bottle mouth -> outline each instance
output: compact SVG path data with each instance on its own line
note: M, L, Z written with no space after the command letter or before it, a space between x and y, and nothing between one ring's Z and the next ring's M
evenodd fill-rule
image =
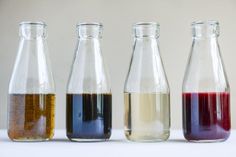
M41 21L34 21L36 22L32 21L24 21L19 24L20 26L23 25L36 25L47 26L45 22Z
M83 23L78 23L76 26L78 32L78 36L82 38L100 38L101 36L102 29L103 27L102 23L96 22L81 22Z
M139 23L135 23L133 26L134 32L135 37L159 37L159 27L160 27L159 23L155 22L137 22Z
M200 21L192 22L191 26L192 28L192 33L193 37L205 38L212 37L218 37L219 35L219 22L214 20L209 20L207 21Z
M191 26L192 24L192 26L199 25L203 25L201 26L206 25L210 26L213 25L219 25L219 22L215 20L208 20L206 21L196 21L192 22Z
M33 22L31 21L24 21L19 24L20 25L19 34L20 36L26 39L33 39L42 38L40 37L45 38L46 36L46 28L45 30L46 24L44 22L40 21Z
M160 26L160 24L156 22L138 22L134 24L134 27L137 27L139 26L146 27L144 26L149 27L153 27L158 26L156 27Z
M98 27L96 26L101 27L103 27L102 23L98 22L80 22L82 23L78 23L76 26L78 27L83 26L93 26Z

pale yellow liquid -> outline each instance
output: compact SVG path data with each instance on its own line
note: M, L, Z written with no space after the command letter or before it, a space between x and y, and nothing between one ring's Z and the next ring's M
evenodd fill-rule
M125 133L126 137L128 140L137 141L160 141L167 140L169 136L170 120L170 98L169 94L159 93L124 93L125 103Z

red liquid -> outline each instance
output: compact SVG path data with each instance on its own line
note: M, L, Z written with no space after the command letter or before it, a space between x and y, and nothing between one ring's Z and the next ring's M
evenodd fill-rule
M184 135L187 140L191 140L195 141L200 140L225 140L229 137L231 125L230 118L230 97L229 93L225 92L217 93L212 92L210 93L182 93L183 105L183 123Z

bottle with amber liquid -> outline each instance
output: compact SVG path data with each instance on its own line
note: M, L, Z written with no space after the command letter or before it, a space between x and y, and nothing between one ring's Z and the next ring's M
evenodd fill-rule
M134 41L133 54L131 60L129 69L126 80L124 89L125 111L125 134L127 139L133 141L145 142L158 141L162 141L167 140L169 136L170 120L170 92L168 82L166 76L159 49L159 45L158 41L159 35L159 24L155 22L151 22L149 23L138 23L133 26L135 42Z
M98 23L81 23L77 25L78 37L78 42L70 75L68 82L67 88L66 111L66 122L67 136L70 140L75 141L98 141L105 140L109 139L111 135L112 119L112 98L111 89L107 72L105 67L103 58L102 56L100 42L101 38L102 24Z
M52 139L54 133L55 99L55 95L54 82L50 66L48 55L48 51L46 43L46 24L42 22L21 22L19 31L20 37L20 42L18 52L15 63L13 72L10 81L9 85L8 102L8 135L11 140L16 141L43 141Z
M183 126L184 136L188 141L195 142L212 142L223 141L229 138L231 125L230 114L230 88L222 59L219 45L218 41L219 33L219 23L216 21L199 21L192 23L192 44L191 51L186 70L183 82L182 90L183 90L182 96L183 114Z

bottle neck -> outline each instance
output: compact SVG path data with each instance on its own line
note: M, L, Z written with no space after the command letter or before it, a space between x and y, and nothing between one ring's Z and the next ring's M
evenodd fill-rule
M142 55L147 55L155 51L156 52L160 52L158 51L158 47L159 29L159 24L154 22L149 22L147 23L139 23L135 24L133 30L134 28L134 32L135 42L134 51L138 51L139 52L144 54Z
M23 22L20 24L19 33L19 34L21 38L19 48L19 56L25 56L27 60L27 58L29 58L36 63L41 62L38 60L42 59L43 61L42 57L46 57L45 56L48 50L47 48L46 37L46 30L45 28L46 26L47 25L41 22Z
M153 68L157 68L157 65L163 64L161 62L161 58L159 50L159 45L157 39L158 38L150 37L138 37L140 38L135 38L133 57L134 62L133 62L135 66L140 65L142 65L140 70L144 72L143 76L147 75L146 76L150 75L151 76L152 71L157 71L157 69L153 69ZM151 69L149 70L145 70L146 68ZM152 69L154 70L151 70Z
M136 37L135 39L134 50L135 54L137 52L142 54L143 55L152 55L150 54L155 53L159 54L159 49L158 38L154 37Z
M198 53L200 55L205 56L206 59L206 56L209 56L210 59L213 53L214 54L219 52L218 38L216 36L212 36L212 37L197 38L193 38L193 46L192 44L193 53Z
M25 22L20 24L19 34L22 39L26 40L30 40L45 39L46 37L46 28L45 30L46 25L43 23L31 23Z
M204 39L207 38L212 38L216 37L216 39L219 35L219 23L216 21L206 21L204 22L196 22L192 23L192 34L194 38Z
M83 50L87 51L84 53L91 53L95 52L99 50L100 52L100 38L91 37L87 38L88 37L84 38L86 37L81 37L79 38L78 39L78 48L79 50Z
M33 55L33 54L37 56L36 59L41 57L39 55L44 56L44 53L47 53L46 35L46 24L45 24L41 22L24 22L20 24L19 34L21 38L20 47L19 51L21 52L19 53L24 53L25 56L29 56Z
M147 93L151 92L152 93L159 92L168 93L169 91L168 81L167 81L159 50L159 45L156 37L136 37L135 39L134 48L129 70L126 80L125 87L125 92L142 92Z
M81 62L81 60L85 61L87 63L83 63L86 64L89 68L90 64L92 67L94 63L99 60L99 64L101 62L100 59L102 59L101 48L100 44L100 40L99 38L91 37L82 37L78 38L78 39L76 51L76 57L75 55L76 61L74 62Z
M133 26L134 32L134 36L137 38L145 38L145 37L149 38L153 37L154 38L158 38L159 36L159 24L154 22L143 23L143 22L141 23L137 23Z
M209 58L207 59L211 59L213 54L215 54L219 52L218 40L219 32L219 23L216 21L199 21L201 22L196 22L192 23L193 44L193 54L194 52L198 53L199 56L202 56L203 60Z
M80 24L78 27L78 36L79 36L76 50L76 54L74 57L73 65L71 71L69 80L67 88L67 92L70 93L109 93L111 92L110 88L110 84L108 75L106 72L106 70L102 55L100 43L101 36L100 31L100 25L89 23L85 23L87 24Z
M101 38L102 26L102 24L98 23L81 23L77 25L78 37L84 39L99 38Z
M54 84L52 73L49 61L48 55L48 51L45 38L45 24L38 22L37 23L31 22L24 22L20 24L20 31L19 33L21 38L16 59L13 72L10 83L9 88L9 93L55 93Z

